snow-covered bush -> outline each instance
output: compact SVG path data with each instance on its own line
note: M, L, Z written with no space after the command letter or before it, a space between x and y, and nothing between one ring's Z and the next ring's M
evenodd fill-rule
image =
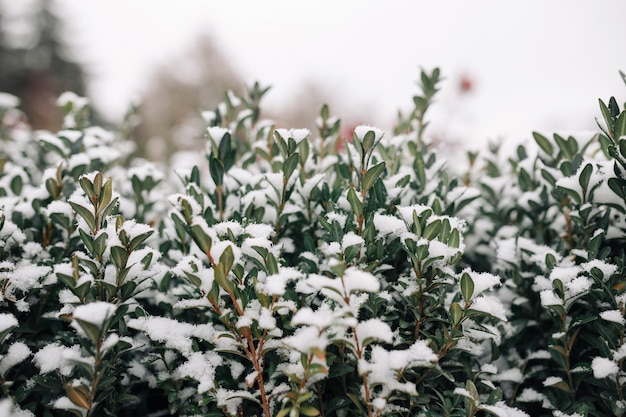
M133 144L119 134L88 125L88 102L67 92L58 101L66 113L64 129L56 133L31 131L12 96L0 95L0 388L0 415L157 416L167 415L246 416L600 416L624 414L624 357L626 185L626 116L613 98L601 106L601 132L579 138L533 134L535 141L511 149L494 145L484 153L469 153L468 172L459 174L428 140L426 114L438 89L440 70L422 73L413 111L401 116L392 135L370 126L358 126L351 138L341 137L340 120L322 107L316 130L280 128L260 117L260 102L267 89L252 84L245 98L228 92L216 110L202 113L207 125L201 159L187 154L186 168L170 171L131 157Z

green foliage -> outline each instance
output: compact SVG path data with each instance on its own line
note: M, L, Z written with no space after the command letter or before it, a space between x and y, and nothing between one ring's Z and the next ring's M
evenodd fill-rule
M3 154L0 181L0 408L26 415L69 415L347 416L624 415L624 357L626 185L625 114L613 99L600 104L604 131L587 140L533 132L534 141L510 151L494 143L484 153L469 153L469 172L457 179L428 142L426 115L439 88L440 72L422 72L413 111L400 119L393 138L370 126L358 126L350 138L341 137L340 121L323 105L316 134L304 129L280 129L261 117L259 102L268 89L255 83L241 99L229 91L216 111L203 113L207 124L205 153L170 177L144 161L124 160L130 145L118 136L67 117L69 125L58 133L25 131L2 124ZM0 109L0 120L8 120L20 111L11 106ZM79 118L80 99L64 109Z

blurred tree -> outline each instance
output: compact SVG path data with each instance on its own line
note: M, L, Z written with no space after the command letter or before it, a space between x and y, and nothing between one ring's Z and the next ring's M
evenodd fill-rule
M178 150L197 149L200 143L199 139L204 137L205 124L200 115L201 110L213 110L223 98L225 90L231 90L240 95L244 84L211 39L206 35L197 39L196 43L179 57L175 57L155 70L148 83L148 88L142 96L138 111L139 121L133 133L137 144L137 154L152 160L164 160Z
M7 15L8 8L3 10L0 6L0 91L11 93L20 98L22 108L27 115L33 127L39 129L57 130L61 127L62 115L56 104L57 97L64 91L72 91L80 95L85 95L85 79L81 66L67 58L67 51L61 36L62 23L53 12L54 3L50 0L38 0L20 13Z

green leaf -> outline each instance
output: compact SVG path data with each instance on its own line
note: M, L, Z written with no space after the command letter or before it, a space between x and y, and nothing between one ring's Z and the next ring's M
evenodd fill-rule
M348 263L354 259L358 256L361 250L361 245L352 245L344 249L344 261Z
M104 232L101 232L93 241L93 249L95 257L100 258L102 257L106 248L107 238L108 240L108 234Z
M99 201L99 207L101 208L105 208L108 206L112 199L112 179L110 178L109 177L102 187L100 194Z
M586 196L586 195L588 188L589 183L593 169L592 165L588 163L585 166L581 172L578 179L580 184L582 188L583 196L583 200Z
M437 219L427 224L425 228L424 227L423 237L428 240L432 240L439 235L440 232L443 226L441 219Z
M23 185L23 180L21 175L17 175L12 178L10 185L11 190L14 194L19 196L21 193Z
M83 176L81 176L79 180L79 184L86 194L89 200L92 200L93 197L98 196L99 198L99 194L96 194L94 187L92 183L87 177Z
M551 156L553 155L554 148L550 142L546 137L542 135L537 132L532 132L533 137L540 148L547 154Z
M567 141L563 138L557 134L553 135L555 141L559 147L559 148L561 152L568 160L572 159L574 155L571 151L570 147Z
M454 248L459 248L460 244L460 233L458 229L454 228L451 232L450 236L447 243L448 246Z
M113 211L116 207L118 201L118 197L115 197L111 202L111 203L107 205L104 209L101 209L100 213L100 217L101 219L105 219L110 215L111 215Z
M81 205L71 201L69 203L75 212L83 218L92 232L96 230L96 223L94 214L87 208Z
M374 144L375 136L375 132L372 130L368 130L363 139L363 146L364 154L367 154L372 148Z
M210 236L205 233L201 225L195 224L190 227L190 233L193 239L200 248L205 254L209 254L212 246L212 240Z
M552 285L553 287L556 291L557 295L561 298L563 298L565 293L564 291L564 287L562 281L559 279L555 279L552 281Z
M92 343L95 345L99 342L101 334L102 329L92 323L85 321L81 319L73 318L78 323Z
M626 181L622 179L616 178L609 178L607 182L608 185L611 190L620 197L624 199L626 199L626 193L625 189L626 185Z
M299 161L299 153L295 152L288 158L283 162L283 174L284 178L290 178L297 166Z
M604 102L600 99L599 100L599 104L601 112L605 122L608 132L612 137L613 131L613 119L608 108Z
M374 166L367 170L364 177L363 182L363 190L367 193L374 183L384 171L386 163L383 161L378 164Z
M363 204L358 197L354 188L355 187L350 187L347 194L347 198L352 208L353 212L357 218L362 216L363 214Z
M232 151L232 147L231 136L230 132L226 132L222 138L219 144L218 150L218 154L217 156L219 160L224 161L228 158L229 155Z
M613 120L617 119L620 114L619 106L616 101L615 97L611 97L609 100L608 108L610 112L611 116Z
M619 151L621 155L621 156L626 158L626 139L620 139L618 142ZM626 112L625 112L621 115L626 115Z
M277 261L274 255L270 252L269 252L266 259L266 263L267 273L270 275L278 274L279 270Z
M130 241L129 245L129 249L130 251L134 251L136 249L147 239L155 232L151 230L145 233L140 234L136 236Z
M225 171L223 163L217 158L211 157L209 160L209 169L211 177L216 185L219 186L223 184L223 180Z
M226 248L222 253L219 260L219 265L223 266L224 270L225 273L228 274L232 268L232 266L234 262L234 255L232 247L230 245L226 247Z
M310 417L315 417L319 415L320 415L320 413L318 409L313 406L309 405L304 405L300 407L300 413L303 415Z
M288 406L286 407L281 409L276 415L276 417L287 417L290 413L292 409L292 407Z
M548 270L552 270L556 265L557 262L555 257L553 254L549 253L547 253L545 257L545 260L546 266Z
M467 273L463 273L461 277L460 284L461 291L462 295L466 302L470 301L474 291L474 283L472 277Z
M72 382L67 382L64 386L66 394L70 401L76 405L84 409L91 409L91 402L89 399L89 389L83 385L75 386L72 385Z
M463 312L458 302L453 302L450 307L450 316L452 320L453 325L455 325L455 326L459 324L463 316Z

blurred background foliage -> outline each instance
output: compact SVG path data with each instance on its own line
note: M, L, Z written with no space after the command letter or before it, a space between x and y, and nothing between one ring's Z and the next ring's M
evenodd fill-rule
M136 155L150 160L168 162L167 157L180 150L197 150L204 145L204 122L201 117L201 110L213 110L223 98L224 91L230 90L241 96L246 85L209 35L200 35L193 45L183 46L178 56L153 70L146 89L126 117L128 135L136 144ZM61 128L62 115L56 103L58 96L66 90L94 100L89 91L90 67L72 56L71 40L64 36L64 19L56 12L54 0L36 0L16 13L6 4L0 4L0 91L11 93L20 99L21 107L34 129L56 131ZM286 103L286 111L269 116L282 125L305 127L313 130L315 117L329 94L315 83L308 83L295 93L291 103ZM106 115L98 114L91 106L92 123L108 124Z

